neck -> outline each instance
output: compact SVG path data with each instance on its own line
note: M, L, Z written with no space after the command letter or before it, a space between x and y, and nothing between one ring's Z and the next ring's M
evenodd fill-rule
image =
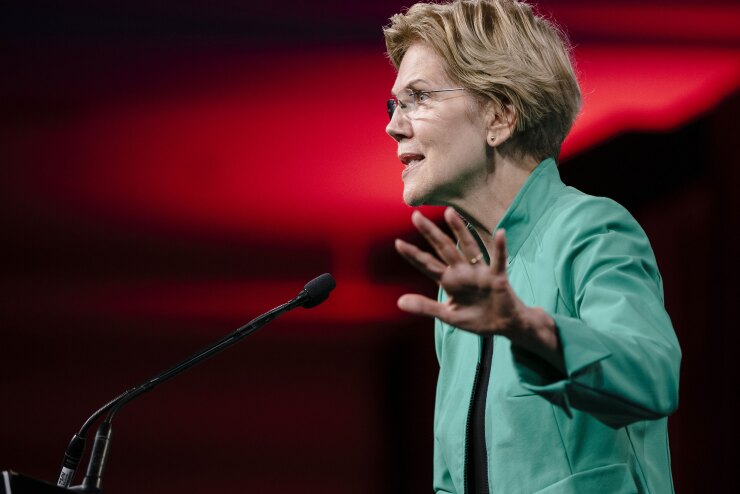
M517 161L497 154L494 166L487 170L485 179L477 182L474 190L470 190L462 197L453 201L449 205L459 212L475 229L490 253L495 229L513 201L519 191L538 164L537 160L528 157Z

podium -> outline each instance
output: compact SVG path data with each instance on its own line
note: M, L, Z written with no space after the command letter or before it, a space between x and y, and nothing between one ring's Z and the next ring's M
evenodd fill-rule
M53 484L26 476L10 470L4 470L0 479L0 494L57 494L74 492L69 490L61 488Z

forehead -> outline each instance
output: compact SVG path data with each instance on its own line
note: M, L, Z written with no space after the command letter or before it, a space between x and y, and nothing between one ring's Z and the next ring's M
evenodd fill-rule
M444 66L444 59L428 46L420 43L415 43L406 52L400 64L395 82L392 89L392 94L398 94L398 92L413 85L417 84L426 86L430 89L434 87L442 87L451 83L446 73Z

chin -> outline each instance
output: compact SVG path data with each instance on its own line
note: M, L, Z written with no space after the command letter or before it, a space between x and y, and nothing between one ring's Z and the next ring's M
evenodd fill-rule
M412 181L410 180L404 183L403 196L403 200L408 206L415 207L424 205L433 206L447 205L448 203L442 200L440 196L443 188L430 181Z
M404 197L404 201L408 206L412 207L416 207L420 206L425 205L424 201L423 200L419 200L415 198L408 199Z
M421 193L417 190L413 188L405 187L403 194L403 200L408 206L415 207L423 205L426 203L425 199L426 199L425 195Z

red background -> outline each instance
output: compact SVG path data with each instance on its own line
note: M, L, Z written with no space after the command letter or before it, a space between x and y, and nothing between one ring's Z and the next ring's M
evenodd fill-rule
M404 4L390 0L345 5L340 1L262 3L155 0L125 2L26 2L0 10L0 196L2 204L0 255L0 466L52 481L68 440L90 413L119 392L146 379L293 295L313 276L331 271L339 284L324 306L292 312L240 345L145 396L117 416L106 492L429 492L431 483L431 424L436 367L430 322L406 317L395 308L395 297L411 289L433 295L435 290L392 252L393 237L413 238L393 142L383 132L388 119L383 106L395 74L384 56L380 27ZM629 208L649 234L664 278L667 304L684 351L680 407L669 423L676 492L719 492L734 484L737 377L737 249L730 239L738 226L737 91L740 81L740 10L735 2L624 2L548 1L538 6L564 26L573 39L585 104L560 158L564 181L589 193L611 196Z

